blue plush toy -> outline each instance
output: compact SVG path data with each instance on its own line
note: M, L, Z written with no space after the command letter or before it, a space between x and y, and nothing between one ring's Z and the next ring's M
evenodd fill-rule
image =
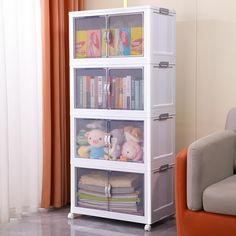
M88 142L90 146L88 147L89 153L89 157L92 159L103 159L105 153L104 149L105 145L104 136L105 138L105 132L99 129L95 129L91 131L87 132Z

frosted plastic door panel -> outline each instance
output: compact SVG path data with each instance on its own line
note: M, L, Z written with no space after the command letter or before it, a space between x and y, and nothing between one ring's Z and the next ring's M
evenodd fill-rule
M95 69L75 69L75 87L74 85L75 91L75 108L80 108L103 109L107 108L107 93L105 89L106 87L106 70L101 68L96 68L98 69L93 68Z
M87 119L75 119L75 152L75 156L80 158L97 159L104 159L105 155L106 140L107 134L107 121L105 120Z
M144 108L144 88L143 71L142 67L137 69L110 69L109 72L109 82L111 86L111 93L109 97L110 101L109 103L111 109L134 110L143 110Z
M175 106L175 66L171 65L170 65L166 67L157 66L153 66L152 71L151 95L152 107L153 108L155 108L167 106Z
M109 129L109 133L111 138L109 152L109 157L112 161L113 160L128 162L144 162L144 155L143 151L144 147L144 123L143 121L139 121L111 120L108 125Z
M144 174L130 173L113 171L109 173L109 177L108 183L109 181L110 196L108 199L108 203L109 211L117 212L135 215L144 215Z
M81 17L75 18L74 31L74 58L88 58L101 57L106 56L106 46L104 38L105 38L106 22L106 17L104 16L94 16L90 17Z
M154 220L157 220L166 216L170 215L174 213L174 167L168 167L168 168L162 171L163 170L156 170L152 172L152 179L151 177L152 183L152 216Z
M108 203L108 199L109 195L107 190L109 185L108 182L108 172L106 171L93 169L81 168L77 168L76 175L75 187L76 191L76 201L75 206L80 207L86 208L90 208L102 210L109 210Z
M124 14L112 16L109 16L108 25L109 29L108 46L108 54L110 57L125 56L142 56L143 54L143 13L133 14L128 15Z
M157 54L161 55L170 56L174 56L175 54L175 16L171 15L169 15L169 16L156 13L155 12L153 16L154 16L151 20L152 27L151 30L151 38L150 36L151 44L151 54L157 55Z
M169 164L174 162L175 142L174 143L175 137L175 118L174 116L167 119L153 118L151 122L151 154L152 160L153 162L157 162L155 166L164 164L168 163Z

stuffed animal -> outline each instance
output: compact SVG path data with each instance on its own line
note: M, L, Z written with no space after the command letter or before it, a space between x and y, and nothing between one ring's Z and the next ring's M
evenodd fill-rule
M126 161L131 161L135 162L142 161L142 149L140 145L136 142L132 141L128 141L123 144L122 149L120 160Z
M141 129L139 127L127 126L125 127L124 128L124 134L127 142L128 141L133 141L137 143L139 143L143 141L143 135Z
M84 146L88 145L87 136L86 135L87 131L83 129L81 129L78 134L77 137L77 144L80 146Z
M95 129L88 132L87 133L88 142L90 146L88 146L89 153L89 157L93 159L101 159L103 158L105 153L104 149L105 143L104 139L105 135L105 132L99 129Z
M122 144L125 140L123 129L113 129L110 133L112 138L111 139L111 147L109 149L109 155L113 161L114 160L115 160L120 156L121 152L121 146Z
M80 158L88 158L89 156L88 152L89 150L88 146L80 146L78 149L78 154Z

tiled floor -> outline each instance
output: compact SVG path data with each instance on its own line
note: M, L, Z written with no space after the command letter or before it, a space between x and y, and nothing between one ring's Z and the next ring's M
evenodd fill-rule
M137 224L120 221L110 220L86 216L79 216L73 220L68 220L67 215L70 209L66 208L65 209L44 211L39 213L26 216L19 220L11 221L11 223L5 224L0 225L0 236L16 236L20 235L27 236L65 236L69 235L74 236L142 236L140 235L151 236L155 235L162 236L176 236L176 230L175 221L174 217L168 219L162 222L157 223L152 226L151 232L145 232L142 224Z

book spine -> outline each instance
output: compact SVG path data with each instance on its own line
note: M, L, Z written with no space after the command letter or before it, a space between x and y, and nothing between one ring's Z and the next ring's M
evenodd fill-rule
M133 77L131 80L131 108L132 110L135 109L135 82Z
M119 77L114 78L116 79L116 87L115 102L115 109L118 109L119 107L119 89L120 91L119 87L120 83L119 82Z
M123 108L122 106L123 109L127 109L127 78L125 77L123 77Z
M98 76L98 108L102 108L102 100L103 102L102 93L102 83L103 77L102 76Z
M127 76L126 79L126 86L127 84L126 89L126 94L127 100L126 98L127 102L127 109L131 109L131 76Z
M86 108L87 104L86 88L86 81L87 77L85 76L81 77L83 78L83 92L82 90L83 98L83 103L82 107L85 108Z
M106 94L104 90L105 83L105 79L102 79L102 108L105 109L106 107Z
M79 88L80 89L76 91L79 92L79 97L78 95L79 98L78 107L81 108L83 107L83 77L79 76L78 78L79 82L78 80Z
M94 86L94 97L95 95L94 104L95 102L94 107L97 108L98 108L98 78L96 75L94 78L94 83L95 81Z
M94 89L95 91L94 86L95 88L94 78L91 78L90 81L90 108L94 108L95 106L95 92Z
M143 77L140 81L140 109L143 110L144 108L144 84Z
M122 77L120 78L119 79L119 103L118 108L121 109L123 108L123 81Z
M83 92L86 93L86 99L87 97L86 102L86 108L90 108L90 76L87 76L86 79L86 91Z
M137 79L135 79L135 110L139 110L139 101L140 97L139 93L140 81Z
M111 108L114 109L115 109L115 103L116 89L116 79L114 78L112 78L112 87L111 102Z

